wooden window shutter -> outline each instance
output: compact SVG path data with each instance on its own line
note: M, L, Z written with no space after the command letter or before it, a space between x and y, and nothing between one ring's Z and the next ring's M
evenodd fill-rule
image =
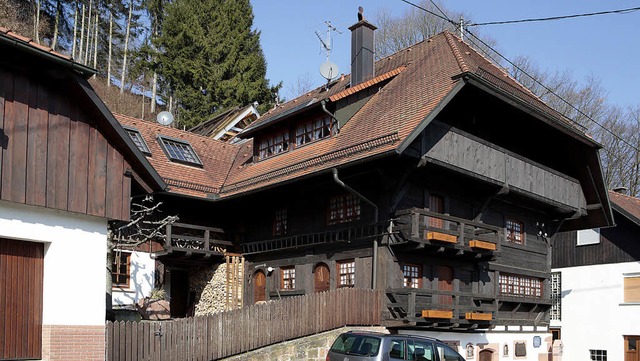
M640 276L636 277L624 277L624 303L631 303L640 302Z

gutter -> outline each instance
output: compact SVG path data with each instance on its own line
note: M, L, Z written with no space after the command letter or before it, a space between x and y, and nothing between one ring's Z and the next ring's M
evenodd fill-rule
M336 133L339 133L340 131L340 127L338 119L335 116L335 115L328 111L326 107L326 99L322 99L324 100L321 100L321 106L323 111L327 114L335 121L336 127Z
M375 223L378 224L378 206L355 190L347 185L341 180L338 177L338 172L337 168L332 168L332 172L334 181L343 188L345 189L373 207L374 207L374 215ZM373 243L372 268L372 289L376 289L377 281L376 283L377 273L377 258L378 243L377 238L374 237Z
M71 59L67 59L55 54L50 53L17 39L13 39L6 36L0 35L0 42L4 43L8 45L31 53L61 65L65 66L82 74L84 77L89 78L97 73L95 69L88 67L76 62Z

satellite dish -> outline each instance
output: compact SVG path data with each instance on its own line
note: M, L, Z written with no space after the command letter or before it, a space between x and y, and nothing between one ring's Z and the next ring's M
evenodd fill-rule
M323 77L329 81L337 77L339 71L338 66L330 61L328 61L320 65L320 72Z
M159 112L156 119L158 123L165 126L170 124L174 121L174 117L170 112L166 111Z

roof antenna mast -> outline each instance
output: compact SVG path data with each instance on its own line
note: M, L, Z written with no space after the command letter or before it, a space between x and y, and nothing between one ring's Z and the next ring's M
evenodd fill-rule
M465 23L464 22L464 18L461 16L459 21L460 35L461 40L464 42L464 27Z
M337 32L339 34L343 34L336 27L332 25L330 21L324 21L327 26L326 37L323 39L319 32L315 31L316 36L317 36L321 43L322 47L326 53L326 62L320 65L320 72L323 77L327 80L327 86L330 81L338 76L338 68L336 64L331 62L330 58L332 47L332 42L331 35L333 31Z

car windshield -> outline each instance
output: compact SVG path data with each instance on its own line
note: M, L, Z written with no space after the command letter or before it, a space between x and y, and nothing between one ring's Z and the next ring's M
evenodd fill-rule
M343 334L336 339L330 350L339 353L352 355L373 356L377 355L380 347L381 339L377 337L367 335L349 334Z

